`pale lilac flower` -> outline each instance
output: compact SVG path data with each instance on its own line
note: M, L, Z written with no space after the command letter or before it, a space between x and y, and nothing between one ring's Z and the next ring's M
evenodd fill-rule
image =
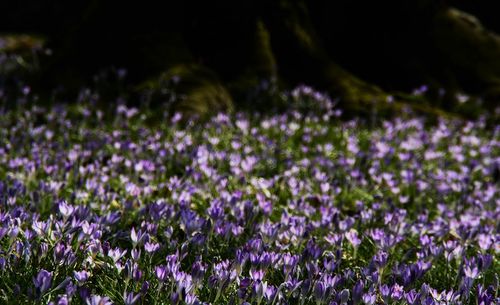
M89 305L111 305L113 304L109 298L105 296L104 297L97 295L92 295L91 297L86 300L86 304Z
M146 242L144 245L145 250L149 253L153 253L160 249L160 245L158 243L154 243Z

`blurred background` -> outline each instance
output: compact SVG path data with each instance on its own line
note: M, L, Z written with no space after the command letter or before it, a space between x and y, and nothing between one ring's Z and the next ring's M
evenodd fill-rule
M285 107L279 93L304 83L329 94L351 115L365 115L375 109L380 113L392 114L407 106L426 114L450 114L473 118L485 112L498 113L500 94L500 25L495 1L438 0L378 1L350 0L196 1L191 0L155 2L91 1L20 0L0 2L0 94L6 98L21 90L37 92L41 104L57 99L69 103L77 103L84 89L99 87L99 103L109 103L121 100L129 104L168 105L185 112L200 114L238 109L263 110Z

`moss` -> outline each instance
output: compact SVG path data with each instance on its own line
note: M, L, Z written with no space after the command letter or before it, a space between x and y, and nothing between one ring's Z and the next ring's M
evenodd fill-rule
M0 52L22 54L26 53L31 54L35 50L41 50L45 43L45 38L37 35L21 34L5 34L0 36Z
M255 65L255 69L258 76L267 78L277 76L277 64L271 46L271 39L269 31L263 21L259 19L256 24L255 58L254 61Z
M485 29L477 19L470 15L453 8L449 8L436 15L434 22L432 37L437 50L440 53L443 66L448 67L458 79L460 86L474 92L478 93L487 91L495 87L500 87L500 63L498 59L500 56L500 37L493 33Z
M195 115L201 117L219 112L231 112L233 109L233 102L231 96L225 87L218 79L214 72L207 68L196 64L180 64L169 69L158 78L149 80L141 84L137 89L139 90L150 90L153 92L160 92L163 90L169 90L175 93L176 97L171 102L172 111L178 111L190 116Z

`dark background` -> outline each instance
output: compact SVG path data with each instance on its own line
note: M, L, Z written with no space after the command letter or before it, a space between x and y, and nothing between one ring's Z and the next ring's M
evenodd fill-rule
M389 93L404 102L430 106L454 112L460 109L456 94L463 93L480 98L479 108L491 110L497 107L500 89L500 41L494 32L500 32L500 21L494 1L466 1L410 0L366 1L362 0L316 1L283 0L275 1L182 1L153 2L97 1L44 1L23 0L0 2L0 33L26 33L39 35L45 39L45 45L53 54L42 60L40 73L32 78L32 82L47 91L63 86L69 93L92 81L92 77L107 67L124 68L128 71L126 81L128 88L136 88L148 81L154 80L164 73L168 75L178 74L191 81L191 85L181 90L189 91L210 84L229 93L232 103L237 103L263 80L273 80L281 88L290 88L299 84L307 84L340 97L345 107L358 112L366 103L383 102ZM422 85L428 86L426 99L415 101L406 95Z

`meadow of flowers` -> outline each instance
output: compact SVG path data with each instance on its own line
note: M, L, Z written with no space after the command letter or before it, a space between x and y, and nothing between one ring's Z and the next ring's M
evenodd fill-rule
M0 111L0 304L15 304L298 304L482 304L499 304L500 236L500 126L480 121L441 120L430 124L412 114L369 127L358 120L340 120L340 113L328 97L301 86L290 94L290 110L277 114L220 114L207 121L186 121L179 115L165 115L163 120L151 122L152 112L119 105L109 114L87 104L75 106L20 106ZM311 108L299 106L300 102L317 103Z

